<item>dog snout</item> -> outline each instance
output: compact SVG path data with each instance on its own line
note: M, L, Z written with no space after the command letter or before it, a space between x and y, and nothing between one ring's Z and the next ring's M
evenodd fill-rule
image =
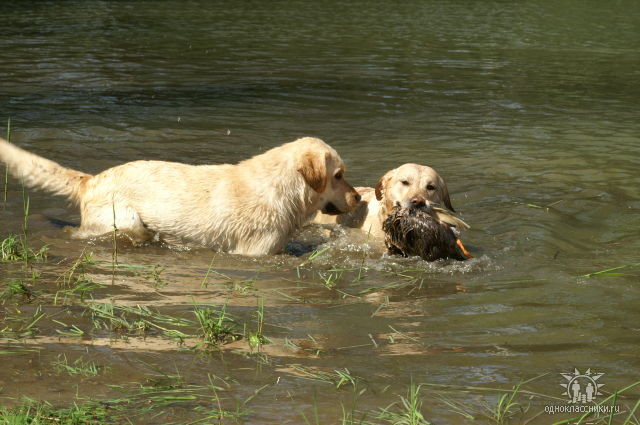
M420 196L413 196L409 201L412 207L421 207L426 205L426 200L424 197Z
M358 203L360 202L361 198L360 194L352 187L348 190L348 191L346 195L346 200L349 210L352 210L357 207Z

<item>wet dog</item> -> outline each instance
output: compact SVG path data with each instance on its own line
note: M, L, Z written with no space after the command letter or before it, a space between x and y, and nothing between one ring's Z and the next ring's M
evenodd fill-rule
M428 202L443 206L454 212L448 189L444 180L433 168L418 164L408 163L387 172L378 180L375 188L365 187L356 187L357 192L362 196L362 200L352 212L336 216L330 216L319 212L314 219L314 222L322 224L338 223L348 227L358 228L381 240L384 238L383 223L396 207L408 207L415 204L424 204Z
M319 210L327 214L345 213L354 209L361 197L344 178L345 166L336 151L318 138L302 138L275 148L234 165L192 165L160 161L134 161L108 169L94 176L64 167L54 162L23 150L0 138L0 160L6 164L11 173L29 187L37 188L65 197L79 205L81 213L81 226L73 231L73 236L79 238L99 237L114 231L126 235L137 245L150 240L159 240L179 244L193 244L238 254L253 256L280 253L292 233Z

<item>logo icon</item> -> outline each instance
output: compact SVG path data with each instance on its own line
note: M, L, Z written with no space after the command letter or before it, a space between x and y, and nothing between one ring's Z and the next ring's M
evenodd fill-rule
M568 382L559 384L566 389L563 394L568 396L570 405L579 403L583 404L595 401L597 396L603 394L598 390L604 385L597 382L605 373L593 373L590 368L584 373L580 373L578 369L574 368L574 373L560 373Z

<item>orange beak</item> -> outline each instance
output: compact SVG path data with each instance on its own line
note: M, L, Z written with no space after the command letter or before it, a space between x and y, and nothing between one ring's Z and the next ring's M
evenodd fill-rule
M459 238L456 241L457 246L459 247L465 256L467 256L467 258L473 258L473 257L466 249Z

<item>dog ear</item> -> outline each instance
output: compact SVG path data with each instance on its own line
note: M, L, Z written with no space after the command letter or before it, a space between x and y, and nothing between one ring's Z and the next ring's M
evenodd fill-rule
M455 211L451 203L449 192L446 184L443 179L441 179L442 195L442 199L444 203L444 204L450 211L455 212Z
M315 192L323 193L326 187L327 177L326 164L329 157L329 152L320 153L308 151L303 154L302 157L301 164L297 171L301 173L306 183L310 185Z
M380 201L382 200L384 189L385 191L385 185L387 185L393 173L393 171L389 171L383 175L378 181L375 186L375 195L377 200Z

